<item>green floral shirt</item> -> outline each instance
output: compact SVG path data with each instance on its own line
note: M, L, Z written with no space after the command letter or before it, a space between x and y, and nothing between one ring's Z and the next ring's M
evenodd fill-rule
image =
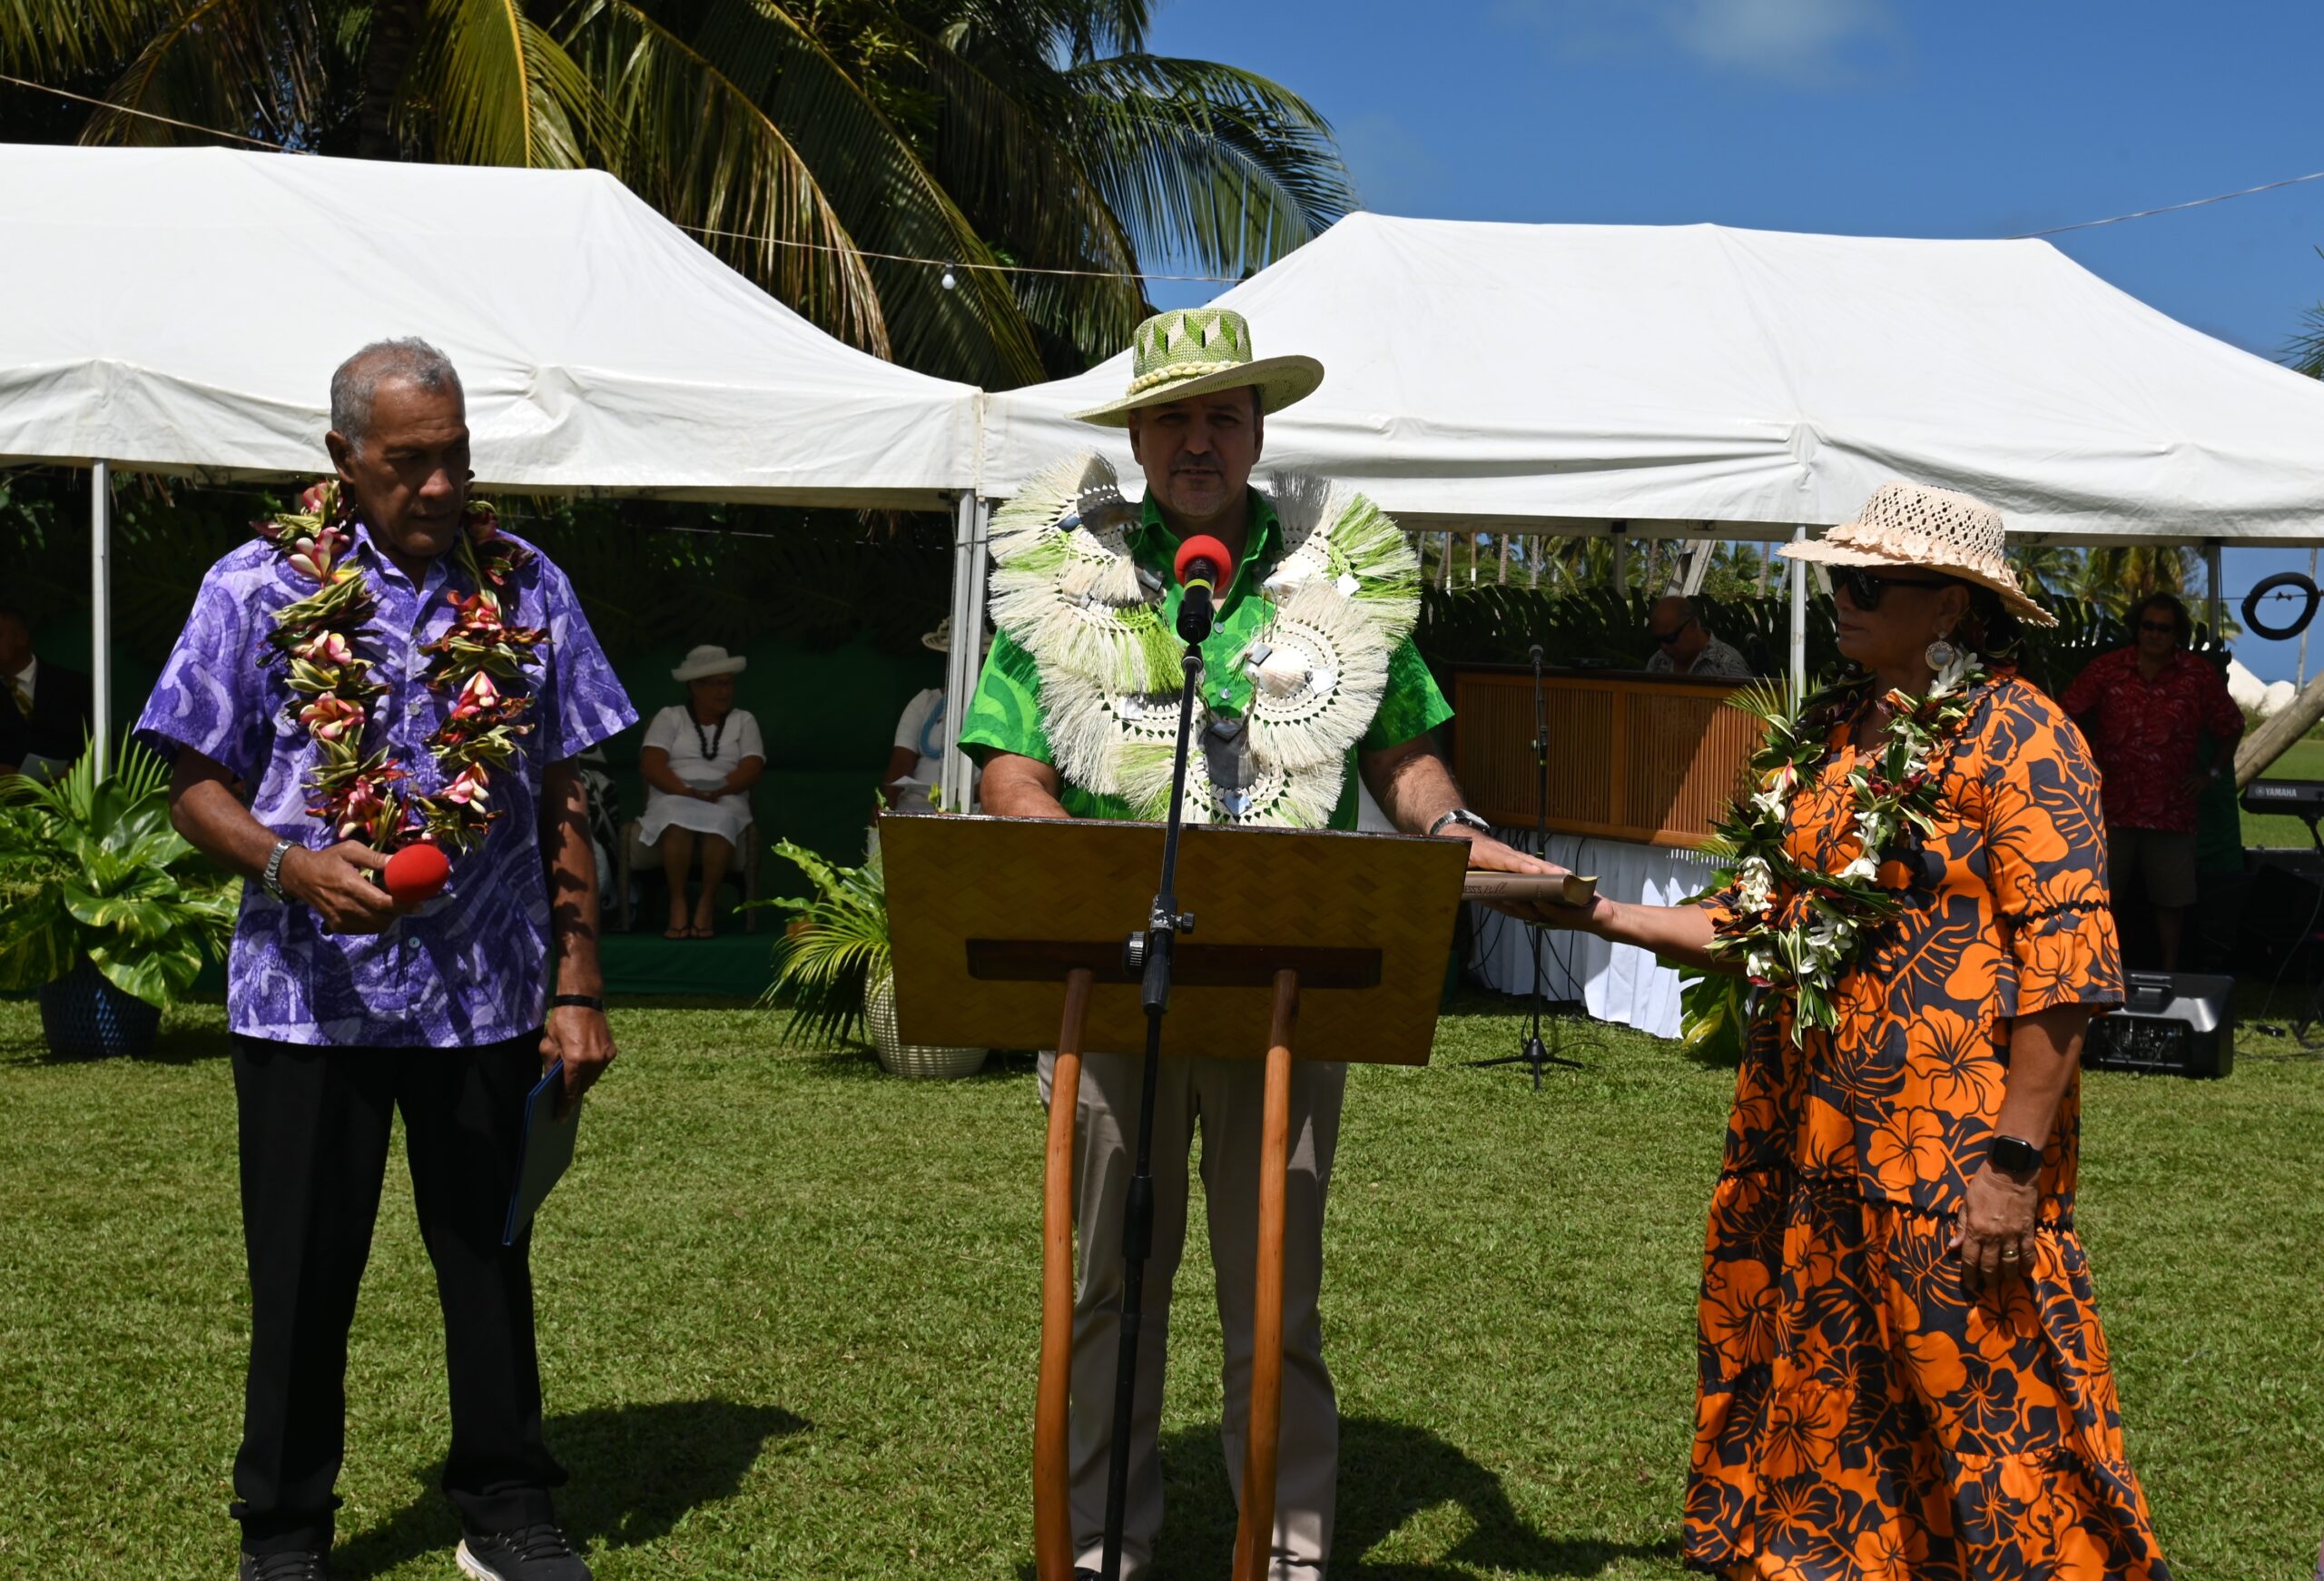
M1249 706L1252 684L1235 661L1264 624L1272 608L1259 589L1282 552L1280 526L1272 499L1256 488L1250 491L1253 513L1246 552L1219 605L1212 633L1204 643L1203 698L1215 714L1239 717ZM1054 762L1041 718L1039 666L1033 655L1004 633L996 636L967 715L960 745L981 764L999 752ZM1329 824L1333 829L1355 828L1359 808L1356 755L1402 746L1446 722L1453 714L1408 637L1391 657L1385 695L1364 736L1350 753L1341 795ZM1157 571L1164 579L1163 622L1173 629L1183 593L1172 573L1179 539L1167 529L1150 493L1141 525L1130 537L1131 553L1140 566ZM1068 815L1081 818L1130 819L1132 810L1119 798L1097 795L1068 780L1060 798Z

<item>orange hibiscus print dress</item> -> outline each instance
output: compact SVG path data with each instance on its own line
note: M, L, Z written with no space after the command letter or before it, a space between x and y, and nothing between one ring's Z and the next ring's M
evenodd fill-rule
M1906 891L1904 915L1883 927L1837 986L1838 1027L1792 1047L1787 1010L1760 1016L1748 1035L1711 1213L1699 1306L1698 1417L1682 1547L1689 1567L1805 1581L2168 1581L2143 1497L2124 1456L2114 1384L2074 1214L2079 1079L2068 1090L2044 1153L2035 1263L2007 1296L1971 1296L1950 1245L1966 1180L1982 1166L2004 1090L2010 1017L2063 1004L2119 1005L2122 973L2106 892L2098 776L2077 728L2036 688L2006 674L1984 683L1957 736L1936 750L1943 787L1934 834L1916 850L1884 852L1883 884ZM1860 854L1846 776L1857 757L1842 726L1822 766L1795 796L1787 838L1794 855L1832 872ZM1733 916L1731 895L1709 902L1715 922Z

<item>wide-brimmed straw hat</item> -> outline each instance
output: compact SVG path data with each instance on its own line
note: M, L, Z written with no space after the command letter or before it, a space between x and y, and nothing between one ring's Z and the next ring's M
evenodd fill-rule
M1130 411L1245 386L1258 390L1261 412L1274 412L1312 394L1324 378L1324 367L1313 358L1295 355L1255 360L1250 328L1241 314L1229 310L1206 308L1171 311L1147 319L1134 331L1132 378L1127 394L1119 400L1074 415L1077 420L1114 428L1127 427Z
M1882 484L1851 522L1837 528L1822 539L1783 546L1780 551L1787 558L1825 565L1911 568L1943 573L1994 591L2012 612L2028 623L2043 627L2057 626L2057 618L2030 598L2006 562L2004 522L1999 511L1969 495L1900 481Z
M689 650L682 663L670 673L675 680L686 683L695 679L739 673L746 667L747 657L731 655L719 645L700 645Z
M940 618L935 629L924 635L921 640L925 647L940 653L948 653L950 646L951 625L950 616ZM980 649L988 652L991 646L991 636L988 633L981 637Z

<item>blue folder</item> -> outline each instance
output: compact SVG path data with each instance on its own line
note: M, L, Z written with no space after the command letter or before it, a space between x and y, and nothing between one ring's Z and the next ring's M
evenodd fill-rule
M556 1112L563 1087L564 1064L561 1060L551 1066L527 1096L516 1182L507 1207L504 1228L503 1247L513 1245L519 1233L529 1225L546 1198L572 1162L584 1100L576 1100L569 1114L559 1120Z

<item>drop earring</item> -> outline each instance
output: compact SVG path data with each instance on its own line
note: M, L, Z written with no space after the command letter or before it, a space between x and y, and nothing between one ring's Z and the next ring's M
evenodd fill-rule
M1939 636L1925 648L1924 659L1932 670L1941 675L1958 660L1961 652L1944 636Z

